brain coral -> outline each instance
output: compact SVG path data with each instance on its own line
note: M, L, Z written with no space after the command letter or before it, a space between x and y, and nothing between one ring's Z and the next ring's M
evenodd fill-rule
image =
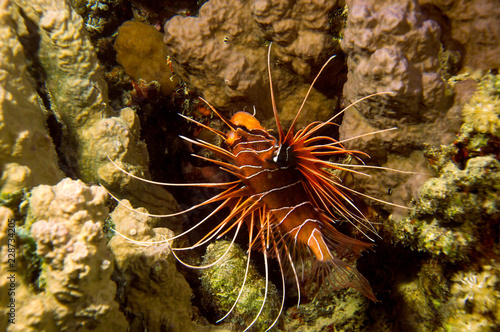
M165 40L173 62L174 70L193 88L197 90L214 106L227 110L251 109L255 105L260 119L272 117L266 62L266 39L276 40L274 47L276 60L280 65L273 68L274 85L282 118L286 121L292 119L299 106L308 88L308 83L329 55L335 51L335 43L332 36L328 34L331 28L328 18L330 13L341 5L331 1L308 2L304 1L281 1L259 0L252 1L230 0L210 0L201 7L198 17L189 17L175 16L165 24ZM316 119L326 119L335 107L336 102L313 89L308 105L308 117ZM334 65L329 66L330 74L343 68L341 60ZM334 86L339 83L332 78L328 86Z

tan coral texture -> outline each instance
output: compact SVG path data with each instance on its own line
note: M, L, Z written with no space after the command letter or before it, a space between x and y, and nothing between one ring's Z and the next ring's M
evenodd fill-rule
M29 202L29 221L25 227L30 230L32 239L36 245L36 256L41 261L37 291L17 272L16 293L16 324L8 324L8 331L66 331L80 329L84 331L95 329L121 331L125 331L127 324L115 301L116 285L111 279L113 268L113 259L106 247L106 238L102 230L102 226L107 215L107 208L105 204L108 195L100 186L87 187L84 183L66 178L54 187L43 185L33 189ZM18 271L24 270L31 263L18 256Z
M368 153L371 157L371 161L390 168L421 173L411 176L404 176L393 172L377 173L377 178L357 177L358 186L370 195L400 204L408 204L426 178L422 174L428 173L425 159L422 153L424 142L432 144L449 144L455 137L455 132L459 130L460 120L457 116L458 108L451 107L451 100L446 94L446 84L440 73L439 58L441 28L437 22L430 18L414 0L397 0L389 1L361 0L348 2L349 10L345 37L342 41L342 48L348 55L347 63L349 68L348 78L344 88L344 94L348 102L352 103L370 94L387 92L381 96L373 97L350 108L346 112L340 130L340 139L347 139L379 130L393 128L390 132L369 135L347 142L347 146Z
M173 232L165 228L152 228L156 220L143 214L148 212L144 209L139 209L139 213L130 211L130 203L124 199L111 215L116 231L122 234L113 237L108 245L117 262L117 273L122 281L123 292L127 294L123 299L125 310L135 317L131 325L140 324L150 331L159 331L166 327L171 331L206 331L210 327L201 327L191 322L190 312L191 308L190 300L192 293L189 285L184 278L177 270L167 239L173 237Z

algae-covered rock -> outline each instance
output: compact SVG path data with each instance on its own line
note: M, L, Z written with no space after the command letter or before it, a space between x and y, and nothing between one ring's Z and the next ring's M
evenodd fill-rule
M368 318L367 311L370 301L358 292L352 289L332 290L328 284L324 284L319 292L320 295L314 298L311 302L290 308L287 311L286 316L285 331L295 332L304 332L327 331L333 327L338 331L362 331L366 327Z
M231 330L244 330L255 319L262 305L266 280L259 273L254 266L250 265L243 290L239 298L238 298L245 276L245 271L247 264L247 256L238 245L227 241L218 241L208 246L202 265L209 265L225 255L218 263L209 268L201 270L202 290L205 296L203 300L207 308L215 314L215 319L220 319L231 309L237 300L236 306L231 313L223 322L228 324ZM280 312L281 299L275 286L269 281L266 303L259 318L253 326L252 331L265 331L274 321Z
M107 213L107 193L102 187L87 187L84 183L66 178L55 186L42 185L33 189L29 198L27 208L28 215L24 225L16 227L17 262L15 270L15 299L16 303L15 324L8 324L7 331L38 331L103 330L126 331L128 325L123 315L118 310L118 304L114 300L116 293L116 283L110 279L113 269L113 257L106 247L106 238L102 230ZM12 268L4 269L5 265L1 268L3 280ZM5 303L6 299L2 296L2 308L6 308ZM13 218L12 214L7 214L7 218ZM2 253L6 250L3 242Z
M495 130L491 131L498 119L497 109L499 92L498 79L495 75L487 74L478 79L477 89L463 108L463 119L467 122L463 124L457 139L452 146L428 147L426 154L440 176L430 179L422 186L414 209L409 217L402 220L395 220L387 225L394 237L417 250L427 252L446 261L469 260L471 252L476 252L481 256L486 255L482 250L490 251L499 250L483 244L497 241L491 231L500 215L500 163L498 159L498 146ZM493 116L483 117L484 113L488 113ZM488 124L485 123L493 117L493 121Z
M409 216L400 220L391 217L385 228L392 240L404 244L407 249L426 254L419 259L422 265L417 278L396 281L398 298L402 300L403 321L407 326L412 321L421 320L427 322L410 328L419 331L441 330L448 331L494 331L498 329L498 268L495 258L500 252L498 240L498 221L500 217L500 167L497 138L481 116L483 112L494 112L498 90L495 86L494 74L481 75L473 86L477 90L461 103L465 122L453 144L437 146L427 145L425 155L439 175L424 182ZM455 77L449 81L462 79Z
M424 251L449 261L461 260L466 259L470 251L478 248L479 242L488 226L489 221L494 219L500 212L500 197L498 193L500 186L500 162L491 156L473 158L468 161L464 170L460 169L450 160L442 170L440 177L431 179L423 185L416 207L408 218L398 221L393 220L393 223L388 225L393 231L394 236L419 251Z

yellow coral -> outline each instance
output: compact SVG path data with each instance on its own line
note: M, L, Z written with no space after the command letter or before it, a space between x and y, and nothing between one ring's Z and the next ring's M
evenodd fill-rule
M464 331L481 332L485 332L492 331L491 326L491 322L486 318L477 314L463 314L465 315L460 315L449 320L446 326L446 331Z
M493 311L500 303L500 292L495 287L498 281L499 281L497 277L491 270L491 266L485 266L483 272L478 274L474 272L465 272L461 271L455 274L451 280L455 282L451 288L451 293L456 298L458 307L465 307L466 303L469 302L473 304L475 311L482 313Z
M500 136L500 101L499 97L500 93L498 89L498 82L500 82L500 75L494 75L490 73L478 79L478 86L476 91L467 104L463 108L462 113L465 122L471 124L476 131L482 133Z

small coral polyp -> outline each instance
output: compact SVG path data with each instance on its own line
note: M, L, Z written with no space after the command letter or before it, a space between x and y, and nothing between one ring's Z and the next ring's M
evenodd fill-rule
M471 124L474 130L480 133L494 135L500 137L500 84L498 83L500 80L500 75L487 74L480 80L476 91L467 104L463 108L462 112L465 122Z
M465 272L461 271L455 274L451 280L455 282L451 288L451 293L460 307L465 308L468 302L473 305L474 310L480 313L493 312L500 303L500 293L497 287L499 280L491 266L485 266L483 272L479 273L471 271Z

